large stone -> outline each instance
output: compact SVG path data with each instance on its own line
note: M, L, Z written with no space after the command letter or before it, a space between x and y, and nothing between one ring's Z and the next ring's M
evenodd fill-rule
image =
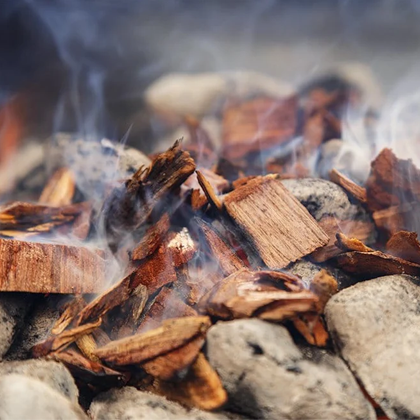
M363 282L338 293L327 303L326 314L328 328L338 349L349 366L362 383L367 391L383 409L390 419L409 419L420 418L420 401L418 387L420 364L420 279L402 275L393 275Z
M358 204L353 204L344 190L336 184L326 180L314 178L305 178L303 179L292 179L282 180L283 184L307 209L317 221L321 220L324 216L330 215L335 217L340 220L350 220L354 219L361 220L367 220L368 216L365 210Z
M27 376L16 374L11 374L0 376L0 420L7 420L28 419L41 420L87 420L86 416L80 407L72 402L61 394L40 381Z
M322 350L315 348L303 351L294 344L288 332L284 327L256 319L249 319L216 324L208 331L208 359L220 376L229 396L229 402L232 409L254 418L299 420L310 419L375 419L374 410L364 397L351 373L341 359Z
M238 419L238 417L222 413L210 413L201 411L196 409L188 410L182 406L163 397L146 392L140 391L132 387L125 387L120 389L112 389L109 391L101 394L94 399L89 410L89 414L93 420L113 420L117 419L132 420L160 420L164 419L179 420L189 419L194 420L219 420Z
M0 363L0 378L6 375L17 374L36 379L58 392L73 402L77 403L79 394L78 389L72 376L65 366L58 362L52 361L31 359L24 361L4 362Z
M15 337L21 326L22 326L25 315L31 306L33 298L28 294L1 293L0 296L0 361L2 359L9 349L12 344Z
M239 71L235 72L205 73L192 74L178 73L167 74L154 82L145 92L145 99L148 106L164 118L168 122L178 123L187 115L201 118L205 115L213 114L220 109L227 97L242 99L256 95L267 95L271 97L285 97L293 94L294 90L290 85L263 74L250 71Z

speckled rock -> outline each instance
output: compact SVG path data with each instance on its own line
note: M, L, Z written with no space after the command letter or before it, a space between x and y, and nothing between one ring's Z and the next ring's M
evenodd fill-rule
M118 419L131 420L182 420L186 419L197 420L222 420L237 419L241 418L234 415L219 413L210 413L194 409L189 410L174 402L167 400L166 398L149 393L140 391L132 387L126 387L119 389L112 389L109 391L101 394L94 399L89 410L90 417L94 420L114 420Z
M9 349L12 344L15 337L22 325L25 315L30 309L32 303L33 297L27 294L0 293L0 360L2 359Z
M4 362L0 363L0 378L6 375L13 374L17 374L36 379L58 392L71 401L77 403L79 394L78 389L72 376L65 366L61 363L53 361L49 361L40 359L33 359L29 360L23 361Z
M256 319L218 323L208 331L207 354L212 365L218 372L229 395L229 402L232 409L253 418L264 419L312 420L317 419L357 419L364 420L376 418L372 407L363 396L352 374L341 359L320 349L302 350L295 345L288 332L284 327Z
M0 376L0 419L5 420L29 419L34 420L87 420L87 417L79 405L75 404L58 392L47 385L33 378L27 376L15 374Z
M420 418L420 401L418 389L418 374L420 367L420 279L402 275L393 275L363 282L338 293L326 305L326 317L328 328L337 347L353 372L361 381L367 391L377 402L391 419L409 419Z

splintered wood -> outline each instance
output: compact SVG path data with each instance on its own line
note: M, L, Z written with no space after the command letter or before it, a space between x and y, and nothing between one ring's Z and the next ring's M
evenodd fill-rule
M272 269L282 268L328 243L328 236L308 212L275 176L269 175L254 179L227 195L224 200L224 204L228 213L257 251L266 265Z
M105 263L102 252L78 246L74 246L21 241L9 239L0 239L0 290L4 291L40 293L74 293L74 294L99 292L103 288L105 277Z

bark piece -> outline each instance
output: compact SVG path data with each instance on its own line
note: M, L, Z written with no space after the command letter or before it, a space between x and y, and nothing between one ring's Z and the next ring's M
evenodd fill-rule
M136 335L112 342L105 346L96 350L96 355L102 360L110 364L124 366L122 365L138 364L174 350L184 345L193 339L199 336L203 336L211 324L209 318L205 316L198 316L194 317L188 317L166 320L161 327L147 332L143 334Z
M199 226L212 253L213 258L219 265L224 275L228 276L245 267L245 265L242 261L230 247L222 238L219 232L212 226L201 219L196 218L196 222Z
M181 150L180 142L176 141L174 145L167 151L156 156L147 170L140 169L123 185L113 191L107 201L104 208L105 216L105 227L110 244L115 246L125 235L139 228L149 217L158 204L170 193L179 187L195 170L195 164L189 153Z
M358 239L354 238L351 238L347 236L342 233L337 233L336 238L337 239L336 243L337 247L346 252L350 251L369 252L373 252L375 251L371 248L367 247L363 242Z
M20 241L11 239L0 239L0 291L24 291L34 293L72 293L77 294L98 292L103 286L105 274L105 263L99 250L95 252L87 248L75 246Z
M420 244L417 238L418 236L416 232L401 231L396 233L390 238L386 244L386 249L388 253L396 257L402 258L415 263L420 264Z
M281 144L289 140L295 134L297 107L297 100L295 96L285 99L278 99L266 97L260 97L237 104L228 105L224 111L223 116L223 137L222 156L232 160L241 158L251 152L256 152L270 148L276 145Z
M83 336L90 333L101 325L102 321L103 320L99 319L95 322L86 324L69 329L64 331L58 335L54 336L55 335L51 336L43 342L36 345L32 348L32 354L36 357L40 357L48 355L49 353L56 352L63 350L78 339Z
M257 317L262 319L279 321L293 317L300 313L316 312L318 297L310 291L303 290L303 286L295 276L274 272L254 272L244 269L233 274L214 286L200 302L199 307L202 312L224 319L231 319ZM284 279L280 279L279 274L284 275Z
M371 164L371 172L366 184L368 208L372 211L377 211L395 205L399 205L406 202L417 201L420 199L420 170L415 166L411 160L398 159L390 149L384 148Z
M195 407L203 410L210 411L215 410L223 406L227 400L227 394L218 375L208 362L203 353L199 353L199 355L191 366L186 377L176 383L172 382L154 381L154 390L158 393L189 407Z
M319 221L319 225L322 227L329 237L329 241L327 245L311 254L310 259L315 262L324 262L342 252L340 248L335 244L337 234L344 233L349 236L363 242L371 239L374 233L374 226L370 221L360 220L345 220L343 221L331 216L327 216Z
M41 194L38 203L51 206L62 206L71 204L76 188L74 176L71 170L67 168L61 168L56 171L48 181Z
M198 336L182 346L166 354L162 355L142 364L142 368L148 373L156 378L163 380L170 380L176 377L176 375L186 370L194 361L197 357L205 341L204 337Z
M218 196L216 194L211 184L210 183L201 172L197 170L196 172L198 181L205 194L208 201L216 210L221 211L222 207L222 203Z
M400 258L385 254L379 251L367 252L352 251L341 254L335 257L335 262L338 267L347 272L358 276L363 279L369 279L377 277L395 274L406 274L416 276L420 276L420 265L415 263L404 260Z
M274 175L269 175L253 179L243 186L228 194L223 201L228 213L258 252L266 265L273 270L285 267L290 263L314 251L328 242L328 236L300 203L282 184Z
M336 169L332 169L329 174L331 181L337 184L343 188L346 192L356 199L362 203L367 203L367 194L366 189L358 185L337 170Z
M163 239L169 230L170 226L170 221L168 213L164 213L158 221L148 229L143 237L132 253L132 260L141 260L147 257L153 253L157 249L161 243Z

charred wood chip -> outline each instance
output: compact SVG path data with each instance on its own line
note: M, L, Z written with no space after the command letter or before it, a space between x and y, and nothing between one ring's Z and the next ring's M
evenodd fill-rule
M317 250L310 255L310 259L315 262L324 262L342 252L340 247L336 245L336 235L344 232L347 235L357 240L364 241L369 240L374 233L375 226L370 221L358 220L339 220L331 216L326 216L319 221L319 224L329 237L329 241L327 245Z
M112 342L105 346L96 350L96 355L103 361L112 365L120 366L138 364L152 359L172 351L183 346L192 340L199 337L203 337L211 324L209 318L205 316L194 316L167 320L163 322L162 326L153 330Z
M170 228L170 221L168 213L164 213L157 222L150 227L140 241L132 253L132 260L142 260L150 255L159 247Z
M197 218L194 220L200 228L204 236L206 242L209 247L214 259L219 265L224 275L229 276L240 269L245 267L245 265L242 261L231 248L223 239L217 229L212 226L201 219Z
M174 289L167 287L163 287L159 292L153 303L150 307L145 317L138 328L137 332L144 332L151 329L160 326L163 321L168 319L189 316L196 316L197 312L185 303Z
M287 141L294 135L296 127L297 99L295 96L285 99L278 99L266 97L260 97L237 104L231 104L226 107L223 114L223 139L222 156L228 159L239 159L252 152L264 150Z
M90 333L101 325L102 321L103 320L99 319L95 322L86 324L69 329L65 330L59 334L50 336L48 339L41 343L36 344L32 349L32 353L34 357L42 357L54 352L62 351L68 346L83 336Z
M138 263L137 268L135 269L132 286L137 287L140 283L146 286L149 293L150 294L156 291L165 284L169 284L176 281L177 277L171 256L167 250L167 244L163 242L153 254Z
M299 201L290 193L274 175L268 175L264 177L258 177L250 181L245 185L233 191L225 196L224 204L229 215L251 244L258 252L264 262L269 268L276 269L282 268L302 257L311 253L328 242L328 236Z
M337 170L333 169L329 172L330 180L340 186L351 196L362 203L367 203L367 194L366 189L358 185Z
M39 203L42 204L52 206L61 206L71 204L76 188L73 172L67 168L62 168L57 170L49 180L43 190L39 199Z
M419 201L420 197L420 170L415 166L411 160L398 159L390 149L384 148L371 164L371 172L366 184L368 208L372 211L377 211L395 205L399 205L406 202Z
M116 284L98 296L83 309L78 316L76 324L80 325L85 323L92 322L102 317L113 308L122 304L128 299L135 287L133 286L134 268L132 271Z
M195 170L195 164L189 153L182 150L178 140L169 150L156 156L147 170L141 169L121 186L117 188L111 193L104 206L104 223L110 244L115 247L126 234L134 231L144 224L158 204L169 194L177 189Z
M189 233L188 229L184 227L178 232L172 232L169 234L166 249L174 266L179 267L184 264L188 263L195 255L197 251L197 248L194 242Z
M21 241L10 239L0 239L0 290L10 292L23 291L33 293L72 293L76 294L97 292L103 287L105 272L105 262L102 257L103 251L94 251L85 247L64 245L49 243L41 243Z
M209 411L215 410L223 406L227 401L227 394L218 375L206 359L203 353L199 353L193 364L191 366L186 376L181 381L171 382L155 380L153 386L154 392L187 406Z
M420 244L418 240L418 234L414 232L401 231L396 233L390 238L386 244L386 249L388 253L396 257L398 257L414 263L420 264Z
M404 260L400 258L385 254L379 251L367 252L352 251L341 254L335 257L335 262L338 267L347 272L355 275L363 279L369 279L387 275L400 274L406 274L416 276L420 276L420 265L415 263Z
M298 278L290 274L290 278L297 279L292 282L281 279L273 272L253 272L246 269L242 269L215 285L202 299L199 304L199 311L223 319L230 319L256 317L269 320L278 321L293 317L300 313L315 312L319 298L310 291L303 290Z
M363 242L356 238L349 237L344 234L340 232L336 234L336 246L340 249L345 252L351 251L368 252L373 252L375 251L371 248L366 246Z

